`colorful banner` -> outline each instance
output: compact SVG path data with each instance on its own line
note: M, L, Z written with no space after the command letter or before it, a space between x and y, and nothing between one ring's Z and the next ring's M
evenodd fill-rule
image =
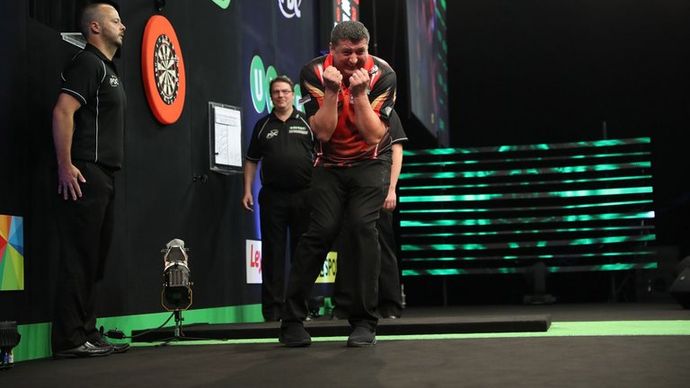
M15 291L24 289L24 273L23 240L23 217L4 215L0 214L0 291Z

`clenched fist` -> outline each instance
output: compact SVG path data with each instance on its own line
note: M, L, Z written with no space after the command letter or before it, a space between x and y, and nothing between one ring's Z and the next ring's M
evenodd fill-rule
M349 80L349 87L350 91L353 96L357 96L365 93L370 81L369 75L367 71L361 68L356 70L355 70Z
M333 66L329 66L324 70L323 74L324 86L331 91L338 92L340 88L342 81L343 77L339 70Z

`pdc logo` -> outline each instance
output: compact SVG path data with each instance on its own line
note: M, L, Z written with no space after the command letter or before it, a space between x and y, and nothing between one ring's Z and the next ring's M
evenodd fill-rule
M249 70L249 80L250 92L254 109L258 113L268 113L272 111L273 107L270 97L270 91L269 89L271 80L277 77L277 72L274 66L270 65L266 68L261 57L256 54L252 59ZM302 105L298 103L301 96L301 90L299 85L295 85L294 90L294 104L298 110L303 111Z

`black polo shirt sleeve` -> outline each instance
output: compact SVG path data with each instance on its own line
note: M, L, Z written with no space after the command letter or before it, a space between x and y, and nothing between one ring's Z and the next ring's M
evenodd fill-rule
M392 143L404 142L408 140L407 136L405 132L400 119L396 111L392 109L390 116L389 123L389 127Z
M250 141L245 158L247 160L256 163L260 161L263 156L261 145L258 137L261 130L267 122L269 117L265 116L257 121L253 129Z
M99 86L105 78L106 72L103 62L93 55L89 55L82 50L74 59L66 69L62 72L62 86L61 91L70 95L77 99L82 105L86 105L91 101L93 104L93 97L96 96Z

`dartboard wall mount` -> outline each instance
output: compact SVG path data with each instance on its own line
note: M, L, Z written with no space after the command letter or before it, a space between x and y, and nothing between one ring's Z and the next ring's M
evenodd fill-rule
M186 86L185 68L181 48L174 29L168 19L161 15L154 15L148 21L144 30L142 46L142 55L141 59L142 75L146 97L153 114L160 123L168 125L176 122L181 115L184 105Z

